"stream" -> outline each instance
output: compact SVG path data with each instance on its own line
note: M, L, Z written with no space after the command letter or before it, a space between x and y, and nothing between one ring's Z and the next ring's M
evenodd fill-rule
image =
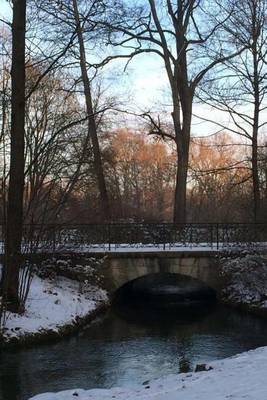
M120 305L116 304L77 335L52 344L44 344L26 349L6 350L1 352L0 400L25 400L38 393L76 388L109 388L113 386L131 386L172 373L176 374L193 370L196 364L223 358L257 347L267 345L267 321L254 316L248 315L217 305L197 315L188 312L183 315L175 309L161 311Z

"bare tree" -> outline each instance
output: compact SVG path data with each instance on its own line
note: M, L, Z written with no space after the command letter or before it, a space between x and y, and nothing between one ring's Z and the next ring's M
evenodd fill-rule
M25 157L26 161L25 174L24 217L24 221L31 223L55 222L68 197L67 193L71 192L80 176L82 161L84 151L88 151L88 134L85 134L85 126L87 119L75 93L65 92L64 87L65 80L60 73L54 71L42 79L40 83L26 103L25 146ZM35 85L36 75L41 75L43 71L27 69L27 86ZM62 188L60 197L54 194ZM75 158L72 156L75 151Z
M267 89L266 84L267 72L266 63L267 47L266 43L267 37L266 15L267 11L267 4L266 0L246 0L244 1L236 0L234 4L235 6L230 18L224 26L226 33L231 35L233 45L238 47L243 46L247 48L241 56L234 60L226 60L223 66L223 70L219 75L214 77L213 85L207 87L203 86L199 96L201 100L207 103L220 113L221 112L229 116L228 123L213 121L218 126L222 129L227 129L245 139L251 149L251 175L253 191L253 217L255 222L261 221L261 188L259 172L259 155L260 133L266 124L265 114L267 107L266 101ZM202 116L201 119L208 120L213 120Z
M190 153L190 158L189 177L190 181L189 200L189 209L193 220L208 222L214 222L247 221L247 216L249 208L250 170L245 147L234 141L232 135L225 132L221 132L214 135L192 139Z
M20 302L18 297L19 281L19 272L21 261L21 247L23 224L23 203L24 181L24 139L25 131L24 127L25 121L25 42L26 20L26 0L13 0L12 46L12 69L11 73L12 81L12 87L11 104L12 108L11 115L11 144L10 167L8 198L7 218L6 225L5 260L5 265L6 271L5 276L6 280L5 285L5 293L7 304L11 311L18 312L20 308Z
M102 216L105 220L110 220L110 210L108 194L103 169L103 165L100 146L98 123L99 116L96 110L92 86L92 81L95 77L97 72L94 68L92 73L87 58L88 58L87 46L89 42L93 48L100 39L96 37L98 32L95 20L96 16L102 13L102 0L93 0L86 2L82 0L72 0L50 1L46 0L42 2L34 1L35 8L40 14L43 26L43 33L46 31L46 27L51 30L56 42L63 44L71 41L63 67L65 71L69 68L72 72L74 77L80 69L80 75L74 78L73 89L77 89L81 95L80 85L82 84L85 102L86 112L88 119L88 134L89 138L88 145L91 143L92 147L95 173L99 193ZM86 150L83 155L86 157Z
M10 72L10 58L9 54L11 53L10 38L9 31L4 30L2 33L1 42L1 56L0 79L1 83L0 92L1 101L0 99L0 138L1 170L1 204L2 208L1 213L1 223L6 220L6 204L7 184L6 186L8 169L7 166L7 142L10 142L7 139L7 132L9 135L10 118L11 90L10 79L11 81Z
M124 53L107 58L106 62L119 57L128 59L128 62L138 55L145 53L157 55L163 62L167 74L171 95L171 113L173 125L173 134L168 134L153 120L154 130L164 137L168 136L175 141L177 154L177 164L176 185L174 207L174 221L181 223L186 222L186 192L193 103L196 89L200 83L209 72L219 64L231 59L242 53L243 45L234 51L224 42L220 40L219 32L231 13L232 12L216 2L192 0L192 1L179 0L175 2L168 0L161 1L151 0L142 3L143 7L127 7L126 1L116 2L116 9L109 19L115 22L107 22L107 17L103 24L108 30L110 34L109 44L125 48Z
M96 122L93 105L89 78L87 70L87 66L86 55L83 32L83 27L80 16L79 11L77 0L72 0L73 8L73 12L76 26L76 30L78 38L79 48L79 59L82 79L84 88L84 92L88 119L88 132L91 138L94 158L94 166L97 178L98 186L100 195L102 212L103 215L106 220L110 220L110 209L108 195L104 175L97 130ZM90 4L91 8L94 9L94 4Z

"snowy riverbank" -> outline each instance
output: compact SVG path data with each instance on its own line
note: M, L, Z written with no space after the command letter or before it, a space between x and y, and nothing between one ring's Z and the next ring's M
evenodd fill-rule
M224 303L237 308L262 316L267 317L267 261L266 257L254 254L249 254L223 260L222 261L222 277L225 281L224 288L222 292L221 298Z
M82 283L61 276L57 276L52 279L43 279L38 276L34 276L26 304L26 312L22 315L8 313L3 335L4 344L11 344L26 343L59 336L70 332L93 317L99 309L104 308L108 302L108 298L105 291L95 286L80 284Z
M266 400L267 396L267 346L251 351L223 360L211 363L212 369L208 371L175 375L149 382L133 389L121 388L85 390L80 389L76 389L55 393L48 393L37 395L29 400L71 400L75 399L84 400L111 400L113 399L122 400L205 400L209 399L216 400L226 400L230 399L239 400Z

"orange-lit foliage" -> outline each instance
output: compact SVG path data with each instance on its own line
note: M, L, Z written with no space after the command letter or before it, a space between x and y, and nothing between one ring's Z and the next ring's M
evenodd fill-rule
M125 129L110 133L109 138L109 161L108 165L109 185L113 200L113 207L115 216L120 218L153 219L163 220L171 216L171 206L173 195L173 190L175 171L174 165L175 157L163 142L153 141L143 132L135 132Z
M243 147L234 143L232 137L226 133L221 133L213 137L194 139L191 146L190 163L190 173L189 190L191 210L193 219L198 220L204 219L207 221L221 220L230 221L234 218L239 219L244 207L243 202L247 197L251 173L244 149Z

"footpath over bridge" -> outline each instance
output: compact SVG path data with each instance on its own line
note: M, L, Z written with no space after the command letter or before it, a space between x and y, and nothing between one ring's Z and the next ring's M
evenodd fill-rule
M128 282L145 275L159 273L174 273L191 276L204 282L219 292L222 282L217 254L223 250L252 249L267 250L267 224L219 224L197 223L181 224L160 223L152 224L142 223L120 224L113 224L60 224L38 225L25 225L23 239L22 250L26 258L40 258L53 256L60 257L64 254L71 255L82 264L86 256L92 257L106 255L105 260L100 271L106 282L107 289L112 293ZM2 255L5 250L2 246Z
M182 252L201 251L210 252L240 248L246 248L267 249L267 223L188 223L184 224L162 223L112 223L108 224L64 224L24 225L23 248L23 253L36 253L87 252L93 253L100 252L143 252Z

